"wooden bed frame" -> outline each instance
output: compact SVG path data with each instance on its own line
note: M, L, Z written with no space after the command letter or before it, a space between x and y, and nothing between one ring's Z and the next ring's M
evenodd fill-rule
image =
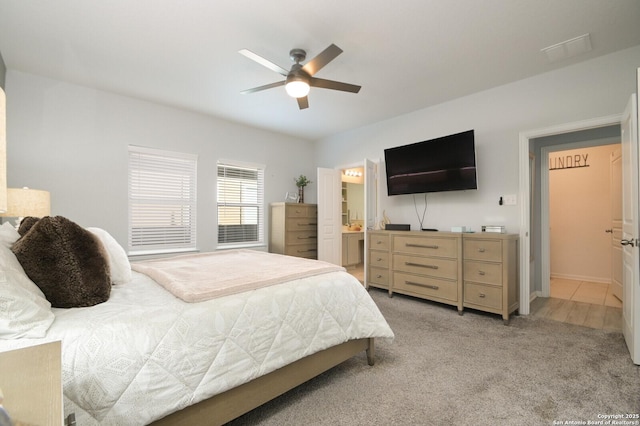
M252 410L354 356L362 351L366 351L368 364L374 365L374 338L365 338L349 341L303 358L268 374L171 414L153 423L154 426L182 425L189 426L196 424L222 425Z

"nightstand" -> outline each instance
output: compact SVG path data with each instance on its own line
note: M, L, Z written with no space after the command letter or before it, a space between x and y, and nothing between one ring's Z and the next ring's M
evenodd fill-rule
M13 420L34 425L63 425L63 409L61 367L61 341L48 343L4 352L0 352L0 387L4 395L3 405Z

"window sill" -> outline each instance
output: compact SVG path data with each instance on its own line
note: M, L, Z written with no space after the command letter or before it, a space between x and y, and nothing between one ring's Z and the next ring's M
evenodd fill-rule
M216 250L221 250L240 249L244 248L259 249L264 249L266 252L267 246L267 245L263 243L240 243L238 244L218 244L216 248Z

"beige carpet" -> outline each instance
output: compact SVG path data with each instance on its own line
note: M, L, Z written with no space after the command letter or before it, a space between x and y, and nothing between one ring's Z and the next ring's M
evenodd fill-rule
M395 343L377 343L377 364L370 368L362 354L234 421L232 425L534 425L564 424L568 421L599 421L602 415L640 414L640 367L633 365L621 334L552 321L544 318L515 317L509 326L504 326L501 317L470 311L459 317L455 308L398 295L390 299L384 291L372 289L370 293L396 333Z

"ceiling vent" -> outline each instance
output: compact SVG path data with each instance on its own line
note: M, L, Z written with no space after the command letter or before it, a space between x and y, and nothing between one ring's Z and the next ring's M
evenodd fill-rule
M549 62L556 62L588 52L592 50L590 38L590 34L588 33L541 49L542 52L546 55Z

